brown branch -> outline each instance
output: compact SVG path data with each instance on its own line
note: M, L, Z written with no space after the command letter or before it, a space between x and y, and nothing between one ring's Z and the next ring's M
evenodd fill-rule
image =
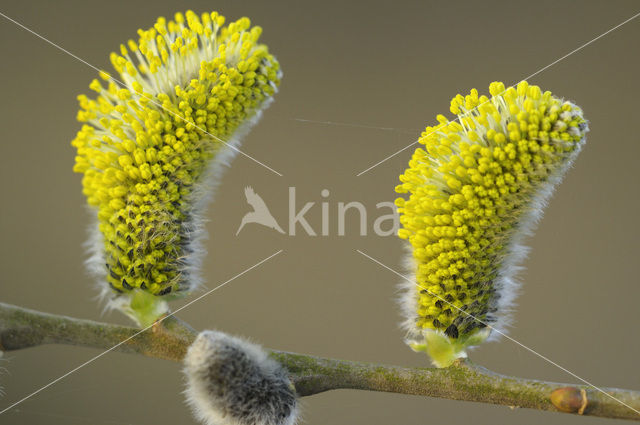
M271 355L289 371L298 395L307 396L334 389L355 389L390 392L496 404L611 418L640 420L640 415L632 409L640 410L640 392L610 388L602 390L624 403L619 402L592 387L548 382L501 375L466 361L461 361L446 369L424 368L411 368L324 358L271 350ZM0 350L10 351L46 344L61 344L91 347L105 350L117 346L114 351L133 353L180 362L197 334L189 325L172 316L165 318L150 329L120 344L137 333L140 329L44 313L0 303Z

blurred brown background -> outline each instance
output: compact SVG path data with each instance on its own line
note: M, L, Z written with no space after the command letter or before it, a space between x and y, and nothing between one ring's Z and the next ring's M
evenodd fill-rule
M108 53L160 16L189 8L197 12L217 10L232 20L246 15L264 28L263 39L280 61L285 75L275 102L244 142L242 150L284 174L282 178L240 156L226 175L211 209L204 275L210 289L282 248L285 252L190 307L179 315L197 328L215 328L249 337L269 347L324 356L425 367L428 359L403 345L395 299L397 277L354 251L359 249L395 268L400 266L401 243L396 237L359 236L356 214L349 217L346 237L337 235L337 202L362 201L369 209L369 231L377 214L375 203L394 199L393 189L410 156L410 149L357 178L356 174L411 142L438 113L448 113L450 97L475 87L486 94L491 80L513 84L637 13L640 3L632 1L385 2L154 1L2 1L1 11L99 68L109 68ZM640 156L637 77L640 73L638 18L534 77L531 82L580 104L591 123L588 144L552 200L531 244L512 336L597 385L640 389L638 322L638 236ZM95 71L0 17L1 120L0 179L2 183L0 265L1 301L79 317L128 323L119 313L101 315L93 285L83 269L85 231L90 222L78 175L71 173L75 151L69 144L78 128L76 95L88 92ZM195 424L183 401L183 383L179 364L111 352L0 417L0 424ZM455 401L347 390L329 392L302 400L303 423L356 425L448 423L596 424L614 421ZM47 346L5 354L0 364L9 371L0 376L6 395L0 398L0 410L99 353L92 349ZM252 224L234 236L242 217L249 209L242 190L252 184L284 228L288 217L287 188L295 185L299 204L316 201L307 219L319 233L321 190L329 189L331 236L289 236ZM500 373L575 383L570 376L507 340L483 345L472 353L472 360ZM299 119L395 128L391 130L303 122Z

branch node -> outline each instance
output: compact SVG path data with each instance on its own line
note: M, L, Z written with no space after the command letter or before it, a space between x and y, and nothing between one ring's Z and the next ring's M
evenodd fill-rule
M580 390L582 402L578 412L579 415L583 415L586 408L588 404L588 400L586 390L583 388L580 389Z

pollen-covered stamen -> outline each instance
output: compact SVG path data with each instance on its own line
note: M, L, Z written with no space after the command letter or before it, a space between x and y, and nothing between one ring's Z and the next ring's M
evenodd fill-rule
M458 122L450 121L440 114L437 118L439 124L424 131L419 142L425 147L416 149L396 191L400 193L410 193L409 199L400 198L396 200L403 228L398 233L401 238L407 239L412 247L415 277L419 287L408 288L404 296L405 315L410 344L416 348L424 348L425 340L433 339L434 332L455 345L451 350L460 354L466 345L478 344L480 333L487 337L486 325L503 326L514 291L513 275L516 264L523 255L518 243L521 236L538 217L543 203L584 142L587 126L580 108L522 81L516 88L505 89L503 83L491 83L490 88L491 98L480 96L475 88L466 96L458 95L451 101L451 111L458 116Z
M216 12L204 13L199 16L189 10L186 14L176 13L174 19L167 22L165 18L159 18L153 27L146 31L138 30L139 42L129 40L127 44L120 45L120 54L113 52L110 57L114 67L122 76L124 81L132 91L138 91L135 83L140 84L139 88L153 94L170 93L176 85L184 86L193 78L197 77L203 62L209 62L217 58L221 59L220 63L228 62L235 64L250 56L251 50L260 47L256 42L261 33L260 27L250 28L249 18L243 18L223 28L225 18ZM224 39L225 43L219 43L219 39Z
M99 74L104 83L96 79L89 85L98 95L94 100L81 94L78 120L85 123L72 143L78 151L74 171L84 174L83 191L90 205L96 208L103 248L95 251L93 269L103 270L102 276L116 293L128 293L135 289L151 295L163 295L191 289L194 285L193 274L196 264L194 238L201 234L200 209L204 204L201 199L208 191L203 188L207 176L216 174L216 168L230 159L232 146L237 143L236 130L250 126L275 93L280 77L279 65L265 45L257 43L262 30L245 18L223 27L224 18L215 12L198 16L190 11L185 14L177 13L173 22L160 17L152 29L138 32L140 39L121 46L120 54L112 53L111 60L127 88L119 87L105 71ZM153 308L153 301L139 294L135 301L136 309Z

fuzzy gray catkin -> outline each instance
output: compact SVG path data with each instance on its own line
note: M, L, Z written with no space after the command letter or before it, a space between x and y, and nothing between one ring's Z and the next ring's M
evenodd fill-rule
M260 346L217 331L206 330L201 332L189 348L184 360L184 370L187 380L186 399L196 417L206 425L294 425L297 417L297 400L294 388L284 368L269 356Z

